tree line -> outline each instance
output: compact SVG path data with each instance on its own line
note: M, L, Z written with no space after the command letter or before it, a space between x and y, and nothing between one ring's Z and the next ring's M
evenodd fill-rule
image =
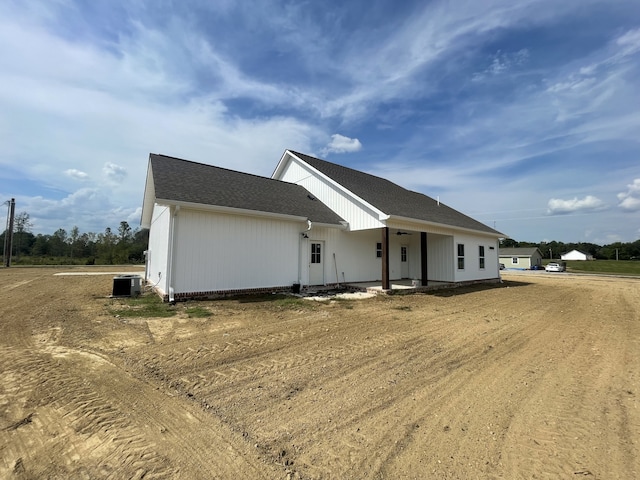
M32 225L29 214L25 211L15 215L12 245L12 264L100 264L104 265L144 263L144 252L147 248L148 242L148 229L132 229L127 221L121 221L116 232L109 227L100 233L88 232L83 234L76 225L70 231L60 228L51 234L40 234L34 235L31 231ZM5 241L6 230L0 236L3 246Z
M611 260L640 260L640 239L633 242L624 243L618 242L602 246L596 244L583 242L575 243L565 243L556 241L535 243L533 242L521 242L511 239L503 239L500 244L500 248L523 247L537 247L545 258L553 258L558 259L563 254L576 250L592 255L594 259Z
M148 229L132 229L126 221L121 221L115 233L109 226L102 233L81 233L76 225L68 232L61 227L50 235L42 234L34 235L31 231L32 225L29 214L25 211L15 215L12 247L12 262L20 264L123 264L144 262L144 253L148 244ZM640 240L628 243L618 242L602 246L592 243L535 242L517 241L513 239L503 239L500 244L500 248L521 247L537 247L545 258L559 258L563 254L575 249L592 256L596 259L621 260L640 260ZM3 245L6 231L0 235Z

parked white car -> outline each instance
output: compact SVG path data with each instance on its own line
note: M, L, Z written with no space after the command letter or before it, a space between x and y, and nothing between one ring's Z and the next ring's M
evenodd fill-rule
M545 270L547 272L563 272L564 270L564 266L558 263L550 263L546 265Z

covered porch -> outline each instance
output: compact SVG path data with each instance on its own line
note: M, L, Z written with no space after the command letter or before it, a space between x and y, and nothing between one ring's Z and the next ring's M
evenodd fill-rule
M396 280L389 280L389 288L384 288L382 281L362 282L355 282L342 285L346 290L354 291L376 293L410 293L434 290L456 286L455 282L429 281L427 285L422 285L423 282L409 279L398 279Z

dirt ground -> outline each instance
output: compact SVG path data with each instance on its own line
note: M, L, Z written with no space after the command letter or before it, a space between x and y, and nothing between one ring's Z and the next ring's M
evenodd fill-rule
M382 296L361 300L305 301L264 297L177 304L177 316L166 318L133 318L113 315L113 309L127 308L127 300L109 298L114 274L60 276L70 269L14 268L0 270L0 478L15 479L157 479L493 479L640 479L640 280L538 273L503 275L504 283L405 296ZM195 306L209 310L210 317L190 318L185 309Z

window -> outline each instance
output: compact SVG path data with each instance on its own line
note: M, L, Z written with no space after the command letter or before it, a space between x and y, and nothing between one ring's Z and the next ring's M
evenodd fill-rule
M377 243L376 244L376 257L378 258L382 258L382 244L383 243L379 242Z
M401 262L407 262L407 247L405 246L401 246Z
M512 257L512 264L518 264L518 257Z
M458 269L462 271L465 267L464 262L464 244L458 244L457 246L458 260Z
M321 244L319 243L312 243L311 246L311 263L314 264L320 264L321 262Z
M483 246L479 246L479 267L480 269L484 269L485 267L485 247Z

